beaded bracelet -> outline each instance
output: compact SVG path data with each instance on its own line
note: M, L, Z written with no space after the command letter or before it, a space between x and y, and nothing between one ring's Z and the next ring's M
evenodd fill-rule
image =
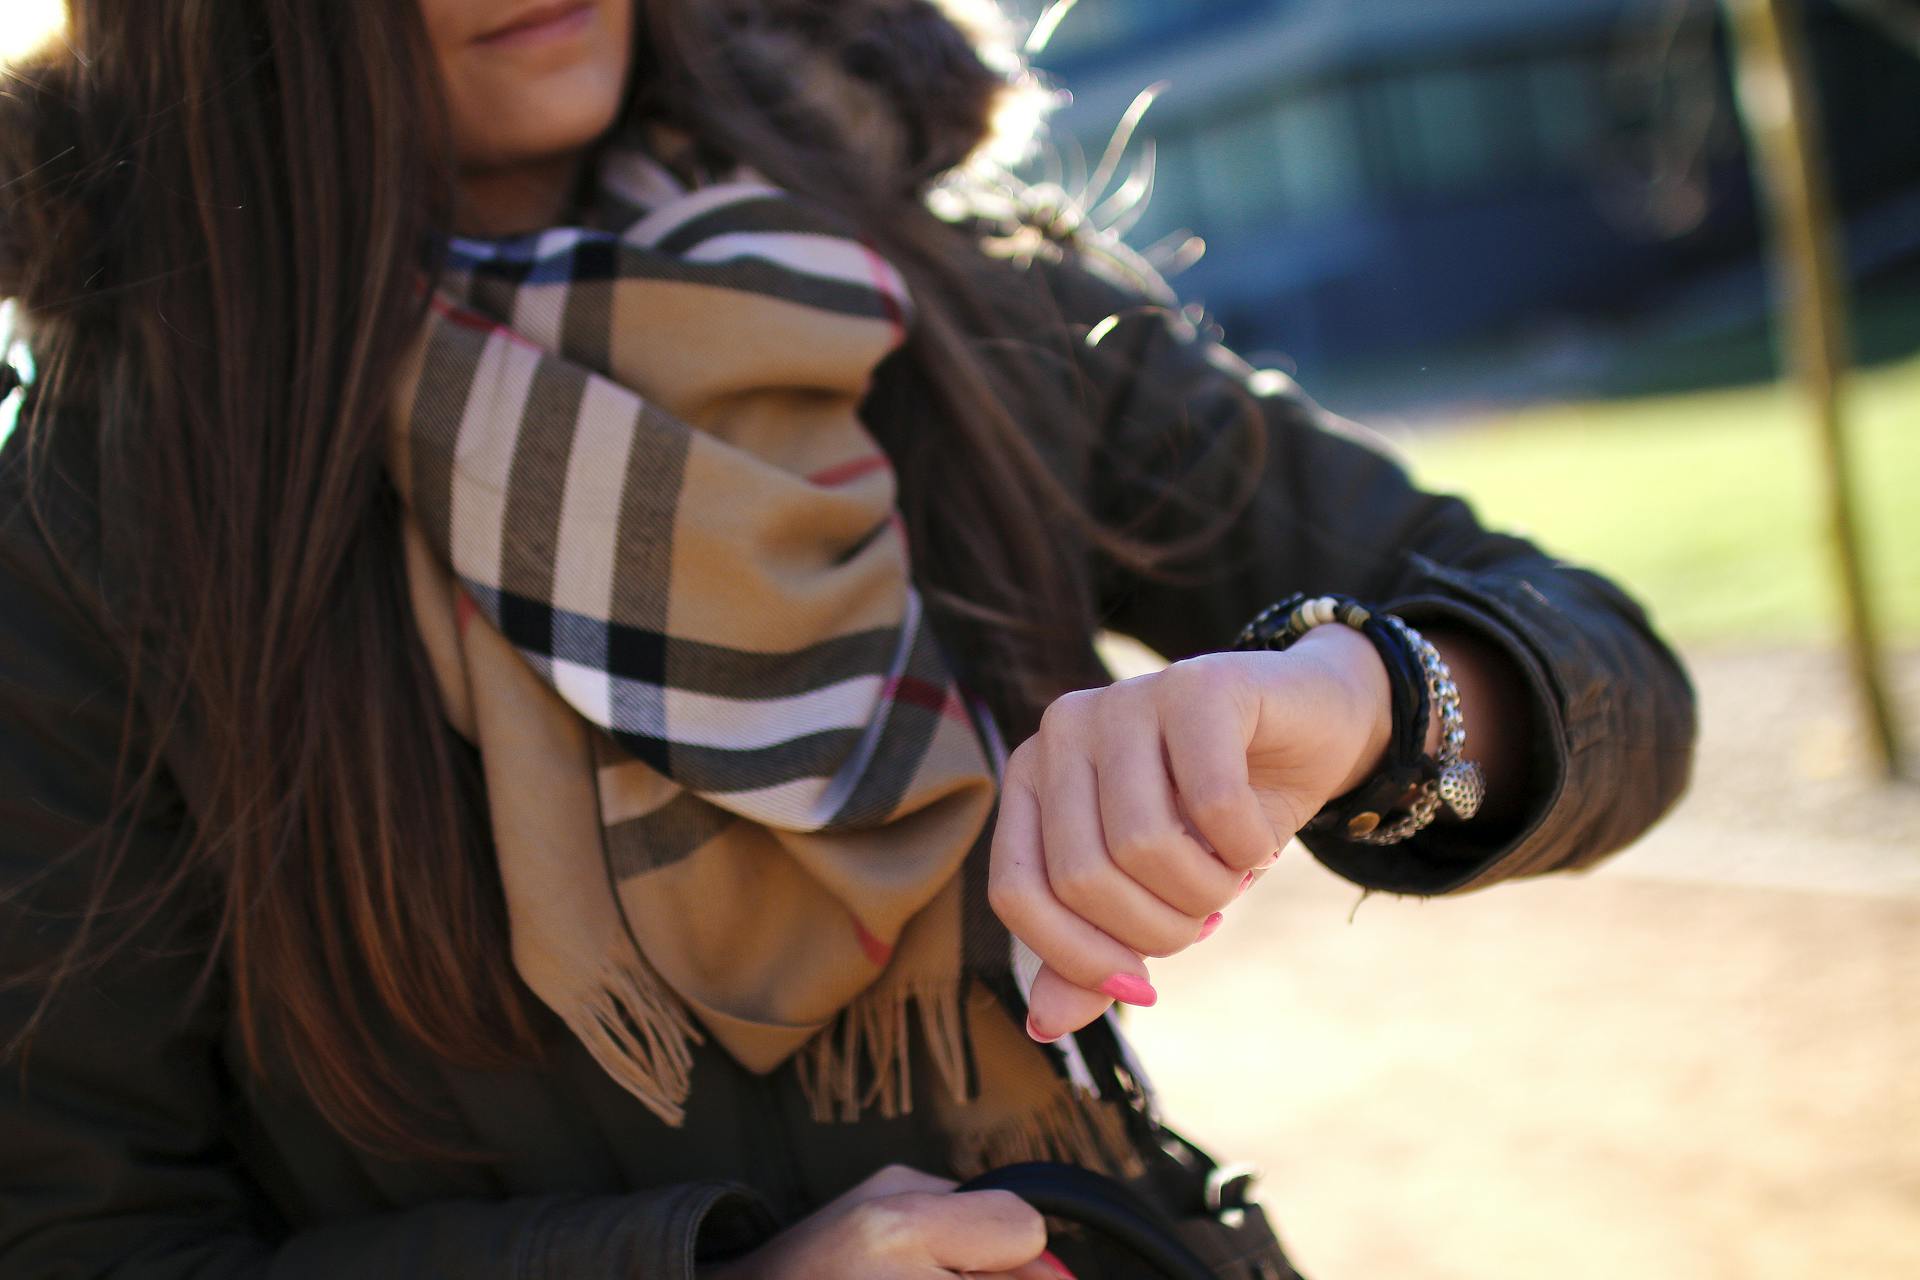
M1333 832L1358 843L1389 845L1407 840L1434 821L1442 805L1464 820L1477 812L1484 797L1484 778L1478 763L1463 759L1466 733L1457 690L1448 667L1433 645L1399 617L1377 611L1347 597L1297 594L1267 607L1243 628L1233 648L1285 651L1316 626L1339 623L1360 631L1376 646L1389 675L1392 729L1381 769L1357 787L1327 804L1304 828L1310 832ZM1436 710L1443 730L1437 758L1425 755L1427 725ZM1389 822L1387 814L1405 810Z

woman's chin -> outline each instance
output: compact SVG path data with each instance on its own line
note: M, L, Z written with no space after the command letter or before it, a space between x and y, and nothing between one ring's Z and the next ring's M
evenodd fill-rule
M589 147L615 122L626 94L627 60L603 45L551 60L562 49L504 50L491 54L477 49L454 70L450 85L456 139L463 159L485 157L493 163L568 153ZM552 60L553 66L527 65Z
M520 82L512 91L489 99L483 92L467 95L469 104L462 104L461 114L467 122L459 137L462 164L483 167L511 167L578 153L591 147L613 126L622 105L624 87L619 77L595 67L575 67L540 78L537 83ZM476 128L475 122L491 115L491 123Z

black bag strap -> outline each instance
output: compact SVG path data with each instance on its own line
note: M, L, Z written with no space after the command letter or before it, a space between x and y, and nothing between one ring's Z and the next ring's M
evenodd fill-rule
M1185 1245L1155 1209L1125 1185L1085 1169L1064 1163L1032 1162L994 1169L960 1186L959 1191L1002 1190L1013 1192L1043 1214L1074 1222L1099 1233L1128 1250L1168 1280L1215 1280L1214 1271Z

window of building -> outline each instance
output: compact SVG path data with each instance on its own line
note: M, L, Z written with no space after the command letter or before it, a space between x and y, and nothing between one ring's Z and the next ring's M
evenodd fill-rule
M1171 180L1191 187L1190 220L1204 234L1255 228L1283 221L1307 221L1336 214L1363 201L1367 185L1350 90L1342 85L1316 86L1281 100L1262 103L1162 143L1162 191Z
M1603 114L1593 60L1576 56L1562 56L1533 61L1526 71L1530 91L1529 114L1542 159L1551 167L1562 168L1577 166L1602 128Z
M1447 67L1403 73L1382 81L1400 185L1414 190L1443 191L1480 183L1497 170L1500 162L1482 105L1481 86L1472 68Z
M1359 204L1365 196L1366 181L1351 90L1342 84L1312 89L1279 105L1275 115L1279 152L1278 179L1282 205L1289 216L1305 219L1332 215Z
M1223 120L1196 133L1193 142L1196 189L1205 226L1221 231L1238 231L1270 221L1285 199L1280 133L1274 111L1263 107Z

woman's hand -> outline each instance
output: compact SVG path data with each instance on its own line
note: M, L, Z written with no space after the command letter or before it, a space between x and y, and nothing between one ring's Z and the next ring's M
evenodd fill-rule
M701 1273L704 1280L929 1280L959 1275L989 1280L1060 1280L1066 1271L1045 1252L1047 1235L1043 1217L1013 1193L997 1191L954 1193L954 1183L897 1164L885 1168L747 1256Z
M1317 627L1286 652L1228 652L1195 657L1152 674L1065 696L1048 708L1038 732L1009 757L993 845L990 896L998 916L1045 962L1032 993L1029 1034L1049 1041L1094 1021L1114 999L1148 1005L1155 999L1143 958L1173 955L1208 935L1226 908L1326 802L1357 785L1379 766L1392 730L1388 676L1369 639L1345 626Z

